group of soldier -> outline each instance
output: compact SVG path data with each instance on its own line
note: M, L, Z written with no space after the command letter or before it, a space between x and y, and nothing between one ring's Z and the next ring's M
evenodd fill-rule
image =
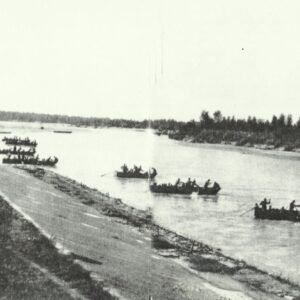
M187 181L187 182L180 181L182 180L179 177L175 183L175 186L180 186L190 188L199 187L199 185L197 184L195 179L193 180L191 180L190 176ZM204 188L208 188L211 182L209 178L205 183L204 186Z
M36 140L32 141L27 137L23 139L20 138L15 136L16 137L10 138L6 138L8 137L3 138L3 142L4 141L11 143L14 143L16 145L27 145L36 144Z
M192 181L190 176L186 182L181 181L181 180L179 177L175 183L175 187L194 188L198 188L199 186L194 178ZM123 164L123 165L121 168L124 174L141 174L143 171L141 166L137 167L135 164L133 168L129 169L127 165L125 164ZM209 188L211 182L209 178L205 183L204 186L204 188ZM169 183L168 186L171 186L171 183Z
M271 199L267 200L267 198L264 198L260 203L262 209L265 211L267 210L267 205L269 205L269 210L273 209L272 208L271 203ZM300 207L300 205L296 205L295 200L293 200L289 205L289 211L294 211L296 207ZM285 210L284 206L283 208L282 206L282 210ZM257 207L259 207L257 203L256 206Z
M26 151L27 150L22 149L22 147L17 148L16 145L15 145L12 150L11 152L16 153L24 154L28 152L33 153L35 153L35 148L32 148Z
M137 174L141 174L142 172L143 171L141 166L137 167L135 164L134 167L131 169L130 170L126 164L125 164L121 167L122 171L126 174L128 173Z
M30 157L24 154L22 154L21 152L17 155L11 156L11 154L8 154L7 157L9 159L19 161L25 162L30 161L37 161L35 162L39 161L39 155L38 155L34 157ZM52 158L48 158L49 160Z
M23 154L21 154L15 155L11 157L10 153L9 155L8 153L8 160L14 161L18 163L20 162L21 163L37 164L41 162L44 163L51 163L57 161L57 159L56 157L52 158L53 157L49 157L46 159L41 159L40 161L39 155L34 156L36 157L31 156L27 156Z

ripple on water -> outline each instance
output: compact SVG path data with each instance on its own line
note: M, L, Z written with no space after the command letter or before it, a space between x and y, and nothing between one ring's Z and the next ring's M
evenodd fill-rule
M299 182L300 160L286 158L280 159L275 156L266 155L250 150L245 156L239 148L199 145L194 145L174 141L147 133L121 129L77 129L73 126L71 135L55 135L50 129L58 129L61 125L50 125L44 124L45 130L39 130L39 124L9 123L14 135L27 136L38 141L38 150L40 157L55 155L60 159L55 171L59 173L120 198L129 205L144 209L152 206L155 220L161 224L180 233L222 249L227 254L244 260L268 271L275 271L297 282L300 282L300 245L299 224L288 222L254 221L253 210L240 216L264 197L272 198L272 207L286 207L291 200L297 199ZM218 181L222 188L219 197L213 198L198 197L194 195L190 197L154 196L150 194L147 181L141 180L125 181L117 179L113 172L125 162L130 166L135 164L142 165L145 169L154 165L158 171L157 182L174 182L179 176L183 181L189 177L194 178L201 184L208 178Z

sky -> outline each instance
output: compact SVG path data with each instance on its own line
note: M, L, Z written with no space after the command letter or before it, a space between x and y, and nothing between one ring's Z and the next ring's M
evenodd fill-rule
M300 35L299 0L266 0L262 1L254 0L125 0L11 0L0 2L0 110L63 114L87 116L142 119L147 118L174 118L180 120L198 119L202 110L214 111L221 110L223 114L244 117L254 115L259 118L270 119L273 114L292 114L296 120L300 115Z

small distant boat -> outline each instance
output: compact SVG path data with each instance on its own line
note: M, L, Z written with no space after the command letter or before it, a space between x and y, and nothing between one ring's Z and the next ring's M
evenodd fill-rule
M293 211L282 208L283 209L273 209L275 208L270 209L266 209L266 210L258 206L254 208L254 215L256 219L260 219L277 220L283 220L287 221L300 222L300 216L299 211L295 210Z
M73 131L61 130L57 130L52 132L57 133L71 134L72 132Z
M195 185L191 185L181 184L183 185L161 184L159 185L155 183L153 183L150 187L151 192L157 193L174 194L180 194L189 195L193 193L193 192L197 192L198 195L216 195L221 189L220 185L219 185L216 181L212 187L199 187L196 183Z
M0 131L0 134L11 134L11 132L9 131Z
M35 141L31 141L31 140L27 138L23 139L15 137L11 138L5 137L1 140L4 141L6 145L13 145L26 146L30 146L35 147L37 146L37 142Z
M0 149L0 154L4 154L19 155L33 156L36 152L35 148L32 149L27 151L28 150L19 149L21 148L17 149L12 148L8 149Z
M120 178L127 178L144 179L154 179L157 174L157 172L155 168L152 168L152 170L149 174L149 172L135 172L132 170L130 170L126 172L122 171L118 171L116 172L116 176Z
M18 157L11 158L9 157L5 157L7 158L3 158L2 163L5 164L20 164L31 165L48 166L53 167L57 164L58 160L57 156L56 158L55 156L54 159L49 158L47 159L30 158L24 157L26 158Z
M212 187L200 187L196 190L199 196L200 195L216 195L221 189L220 185L216 182L215 182Z
M194 187L190 186L192 187L179 186L168 184L160 184L154 183L150 185L150 191L154 193L174 194L189 195L191 195L194 191Z

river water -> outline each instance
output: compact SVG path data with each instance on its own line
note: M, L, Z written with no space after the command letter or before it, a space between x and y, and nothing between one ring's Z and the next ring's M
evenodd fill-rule
M287 207L292 199L300 200L298 196L300 167L300 155L283 153L279 155L242 148L216 145L199 145L170 140L166 137L154 135L150 130L106 129L79 128L53 124L43 124L44 130L40 129L41 123L15 123L1 122L0 130L12 130L11 136L27 136L38 141L37 151L41 158L55 155L60 159L54 171L120 198L126 203L141 209L152 207L156 222L179 233L219 248L226 254L245 261L267 271L279 274L296 282L300 282L300 223L282 221L254 220L252 211L244 213L265 197L271 198L273 207ZM179 176L183 181L190 177L202 184L209 178L220 183L222 189L218 196L205 197L196 195L188 196L153 195L149 192L147 180L129 180L116 178L114 173L123 163L141 165L145 167L154 166L158 171L157 182L174 182ZM72 130L73 134L56 134L52 132L58 129Z

